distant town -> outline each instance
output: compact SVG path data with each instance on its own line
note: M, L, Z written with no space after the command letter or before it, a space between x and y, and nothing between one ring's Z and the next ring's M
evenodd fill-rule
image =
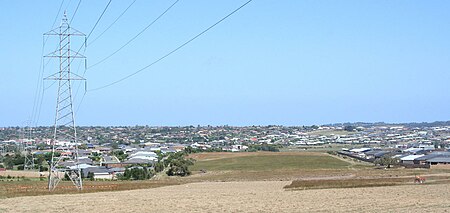
M54 149L69 156L78 145L78 165L70 161L60 161L60 166L69 168L79 166L83 172L83 176L93 179L113 179L122 178L128 168L141 167L150 168L157 172L164 170L163 165L157 165L163 161L167 160L171 153L186 152L230 152L281 151L326 150L332 153L382 165L395 164L400 164L406 167L418 167L422 168L439 167L450 167L450 122L436 122L430 123L387 124L383 123L353 123L289 127L276 125L236 127L232 126L196 126L174 127L127 126L107 127L77 127L78 141L57 140ZM54 127L2 127L0 131L1 168L18 170L31 169L39 170L43 173L48 170L46 162L50 157L52 150L51 145ZM182 176L188 174L176 168L173 174Z

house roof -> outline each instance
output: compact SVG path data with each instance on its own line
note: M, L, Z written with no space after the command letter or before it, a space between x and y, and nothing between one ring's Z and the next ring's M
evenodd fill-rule
M81 169L85 169L93 167L96 167L88 164L84 164L84 163L82 164L77 165L79 166L74 165L69 167L71 169L76 169L80 168Z
M78 161L80 164L91 164L92 165L93 164L93 160L89 158L79 158Z
M430 159L425 162L436 163L450 163L450 157L436 157L431 159Z
M154 161L158 159L155 157L146 156L142 156L138 155L140 156L135 156L131 158L130 159L130 160L135 159L141 159L145 160Z
M380 150L371 150L364 153L367 155L374 155L380 152L383 152Z
M404 161L408 161L415 160L417 158L424 156L423 154L421 155L410 155L400 158L400 160Z
M82 171L84 176L87 177L88 173L91 172L95 174L96 173L109 173L108 169L104 167L100 167L94 166L92 167L84 168Z
M127 169L123 168L120 168L115 167L107 169L110 171L108 172L123 172Z
M375 157L380 157L387 154L392 153L388 151L381 151L374 154Z
M419 157L413 160L415 160L421 161L431 159L436 157L438 156L434 155L428 154L430 155L425 155L421 157Z
M355 149L351 149L350 152L364 152L369 151L372 149L370 148L353 148Z
M78 150L78 154L81 154L79 155L84 154L90 154L93 152L90 150Z
M450 157L450 152L433 152L429 154L415 159L416 160L427 160L432 159L438 157Z
M123 164L150 164L154 162L150 160L135 158L131 158L133 159L130 159L126 161L123 162Z
M131 158L133 158L138 156L153 157L157 157L157 154L153 152L145 151L138 151L134 153L129 156Z

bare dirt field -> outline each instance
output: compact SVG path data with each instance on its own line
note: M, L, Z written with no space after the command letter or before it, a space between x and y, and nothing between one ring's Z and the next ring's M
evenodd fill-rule
M34 178L38 178L43 175L47 175L48 172L44 172L30 171L18 171L9 170L5 171L0 171L0 176L4 176L5 177L9 175L10 176L19 177Z
M83 194L55 195L9 198L0 200L0 212L65 212L69 211L86 212L215 212L446 212L450 211L450 184L428 185L410 185L379 187L306 190L291 191L282 188L291 183L286 181L250 181L246 182L211 182L195 183L157 188L114 192L103 192Z

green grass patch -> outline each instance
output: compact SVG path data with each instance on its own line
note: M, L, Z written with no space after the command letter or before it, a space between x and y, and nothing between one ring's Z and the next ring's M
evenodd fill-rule
M285 170L310 170L333 169L346 169L350 164L344 161L325 155L304 155L285 154L281 152L274 155L240 156L220 159L208 160L198 160L190 169L193 171L205 170L210 171L243 171L241 170L250 171L262 171Z

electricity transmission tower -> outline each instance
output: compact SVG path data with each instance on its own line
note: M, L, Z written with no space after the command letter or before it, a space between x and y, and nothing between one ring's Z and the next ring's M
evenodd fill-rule
M85 56L71 49L71 38L75 36L84 37L86 42L86 35L75 29L70 27L66 13L65 13L60 26L44 34L44 36L59 36L59 46L57 50L43 57L50 57L59 58L59 72L58 72L44 79L47 80L55 80L58 84L58 88L56 104L56 111L54 125L53 138L51 142L52 148L52 158L50 163L48 185L49 191L53 191L61 180L66 176L71 180L78 190L82 190L82 185L81 172L78 161L78 145L72 94L72 81L77 80L85 80L84 78L71 72L71 64L74 59L85 59ZM59 157L55 151L57 148L63 151Z
M32 151L32 147L31 132L32 130L31 125L28 125L28 129L26 131L26 127L22 128L22 146L21 150L24 156L24 170L30 170L34 169L35 165L34 164L34 157ZM27 136L24 135L28 134L27 135Z

